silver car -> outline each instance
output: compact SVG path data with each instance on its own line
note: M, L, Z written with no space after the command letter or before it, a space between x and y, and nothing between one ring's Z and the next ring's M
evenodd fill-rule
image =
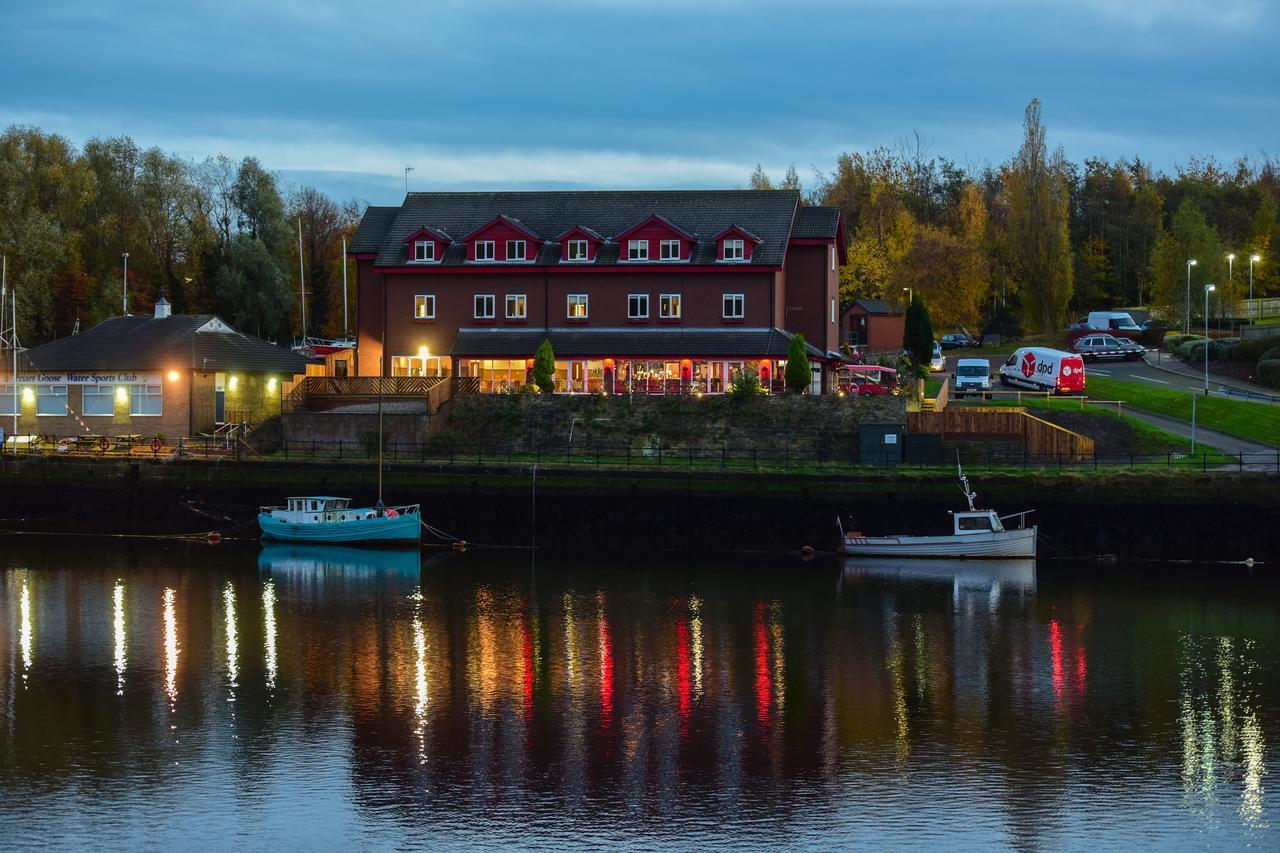
M1143 347L1127 339L1107 334L1081 336L1075 343L1073 349L1087 361L1116 360L1140 360L1145 351Z

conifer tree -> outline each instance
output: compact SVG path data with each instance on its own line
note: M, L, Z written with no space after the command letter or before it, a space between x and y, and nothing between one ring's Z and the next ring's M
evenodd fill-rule
M535 353L532 377L533 384L543 393L552 394L555 389L555 358L553 349L549 339L545 339Z

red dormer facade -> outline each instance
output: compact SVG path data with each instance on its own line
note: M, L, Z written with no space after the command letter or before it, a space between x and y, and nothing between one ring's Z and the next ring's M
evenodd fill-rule
M734 225L719 234L715 237L717 261L728 263L751 263L754 247L762 242L759 238L739 226Z
M620 234L614 240L619 246L619 263L677 263L688 262L698 238L661 216L654 214Z
M500 215L464 237L463 241L466 247L466 259L468 263L533 263L536 259L544 239L518 221L505 216Z
M595 261L599 248L605 241L601 235L590 229L580 226L575 226L557 237L556 241L561 246L560 259L561 263L590 263Z
M440 263L443 258L445 251L451 243L449 236L442 231L428 227L423 227L409 236L403 241L407 246L407 259L409 264L419 264Z

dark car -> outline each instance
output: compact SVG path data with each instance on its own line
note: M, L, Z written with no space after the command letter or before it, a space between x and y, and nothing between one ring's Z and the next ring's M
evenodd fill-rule
M1095 334L1080 337L1073 345L1073 350L1081 355L1087 361L1114 360L1139 360L1145 351L1143 347L1126 338L1121 338L1107 334Z
M951 333L941 337L939 343L943 350L963 348L977 346L977 341L965 333Z

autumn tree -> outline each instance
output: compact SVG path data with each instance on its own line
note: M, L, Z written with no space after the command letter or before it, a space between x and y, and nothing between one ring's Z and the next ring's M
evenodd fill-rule
M1034 98L1024 113L1024 143L1006 168L1005 187L1009 209L1008 240L1014 275L1020 279L1024 310L1029 320L1045 334L1052 334L1061 327L1073 286L1072 258L1068 232L1069 201L1065 158L1060 148L1049 156L1039 101Z
M1190 197L1185 197L1172 220L1169 231L1160 238L1151 259L1152 303L1164 311L1171 323L1186 325L1191 317L1199 316L1204 283L1211 283L1221 287L1225 281L1226 266L1218 234L1208 223L1199 205ZM1197 262L1191 269L1191 283L1188 287L1187 264L1192 258Z

